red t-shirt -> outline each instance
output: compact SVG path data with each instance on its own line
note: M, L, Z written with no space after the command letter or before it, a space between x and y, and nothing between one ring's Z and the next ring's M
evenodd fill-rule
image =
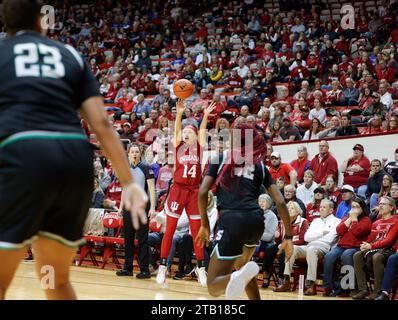
M297 180L300 182L303 181L304 174L306 170L308 170L310 162L307 158L301 160L299 159L294 160L291 162L291 166L298 172Z
M106 193L106 197L113 201L116 201L116 206L119 207L120 205L121 198L122 188L118 180L114 180L108 187Z
M334 211L336 211L338 206L342 200L342 198L341 193L339 189L334 190L336 191L331 192L327 190L326 191L325 198L333 202L334 204Z
M372 223L370 218L366 216L362 218L358 221L353 221L349 228L345 225L345 221L350 217L346 216L340 223L336 228L336 232L340 238L338 245L343 248L359 248L363 241L367 241L366 240L370 232Z
M391 42L394 43L398 43L398 27L394 29L391 33L391 38L392 38Z
M320 216L320 204L316 205L314 205L311 203L309 203L306 208L306 218L310 224L314 219L321 217Z
M370 169L370 162L368 158L364 156L362 156L359 160L355 160L352 158L349 160L347 166L350 166L357 165L361 166L364 170L357 172L344 172L344 184L346 184L350 185L354 188L358 188L359 186L366 185L369 177Z
M169 182L173 177L173 174L174 170L172 166L164 165L166 166L161 167L159 171L158 177L156 183L156 190L159 191L163 190L167 190Z
M398 219L394 216L390 218L385 220L381 219L374 222L372 226L371 232L366 241L372 245L372 249L384 248L394 244L394 242L398 234Z
M289 177L290 172L294 170L289 164L285 163L281 163L279 167L280 168L275 169L275 168L271 166L269 171L274 181L276 182L279 177L284 177L286 184L290 184L290 175Z

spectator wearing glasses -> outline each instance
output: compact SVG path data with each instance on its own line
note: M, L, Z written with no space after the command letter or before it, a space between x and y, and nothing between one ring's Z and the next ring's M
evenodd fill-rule
M270 158L272 166L270 168L270 173L274 181L276 181L278 177L282 176L283 177L284 177L287 184L295 185L297 180L297 172L287 163L282 163L281 157L280 153L276 151L272 153Z
M379 296L384 272L384 266L387 261L388 257L394 253L391 248L398 235L398 219L394 216L395 210L395 201L390 197L381 197L379 205L381 218L372 224L371 231L366 241L361 243L360 251L354 254L354 266L356 278L358 285L358 293L353 295L353 299L360 300L364 299L373 300ZM374 278L374 291L371 295L367 289L367 274L371 272L373 270Z
M302 201L296 196L296 188L292 185L286 185L284 188L283 193L285 201L287 204L289 201L293 201L298 203L300 207L302 212L302 216L305 217L306 211L306 207Z
M339 240L336 246L331 251L326 254L324 261L324 273L323 286L325 290L322 296L336 296L343 292L340 287L334 287L333 283L333 274L335 265L338 260L341 260L342 266L347 265L354 266L353 257L354 254L359 251L359 248L362 242L366 240L370 232L372 223L370 219L367 215L368 212L366 204L360 197L354 197L352 200L351 207L348 216L344 217L336 229Z

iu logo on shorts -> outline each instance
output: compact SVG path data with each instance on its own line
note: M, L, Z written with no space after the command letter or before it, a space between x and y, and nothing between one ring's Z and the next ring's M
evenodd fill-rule
M176 201L175 201L171 203L170 209L174 212L178 209L179 205Z

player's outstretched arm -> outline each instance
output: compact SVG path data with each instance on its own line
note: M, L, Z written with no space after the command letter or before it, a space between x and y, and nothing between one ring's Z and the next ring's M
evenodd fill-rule
M278 212L283 222L285 229L285 238L281 244L279 252L285 251L285 261L289 260L293 252L292 234L291 227L290 218L286 204L284 199L281 193L275 184L271 184L267 191L274 201L277 207Z
M122 199L122 204L126 210L131 212L133 224L137 230L139 227L139 221L144 224L147 223L147 219L145 209L148 198L143 189L135 183L131 174L125 151L120 141L113 128L110 124L106 113L104 107L103 101L101 97L92 97L83 102L81 109L82 116L89 124L95 133L103 151L106 157L110 160L118 178L123 188Z
M174 141L174 146L176 147L181 143L182 139L181 133L182 129L182 116L185 108L183 99L178 99L176 105L177 113L175 123L175 127L174 138L173 143Z
M217 103L213 102L205 108L203 118L200 127L198 137L198 142L203 148L206 144L206 134L207 130L208 118L211 113L215 108Z
M207 212L208 198L208 194L215 180L212 176L205 176L200 187L198 197L198 205L201 218L201 226L199 230L198 234L195 240L199 247L203 247L209 243L210 235L210 226L208 217Z

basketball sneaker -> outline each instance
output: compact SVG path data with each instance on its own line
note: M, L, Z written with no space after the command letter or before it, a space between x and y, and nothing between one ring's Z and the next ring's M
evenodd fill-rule
M256 262L250 261L244 265L241 269L232 273L230 279L226 288L225 294L227 299L235 299L239 298L245 289L250 280L254 278L259 272L259 268Z
M165 284L166 278L167 267L161 264L157 270L156 282L160 285L161 285Z
M205 267L199 267L201 268L196 267L195 269L195 273L198 279L198 281L201 285L202 286L206 286L207 284L207 273L205 269Z

